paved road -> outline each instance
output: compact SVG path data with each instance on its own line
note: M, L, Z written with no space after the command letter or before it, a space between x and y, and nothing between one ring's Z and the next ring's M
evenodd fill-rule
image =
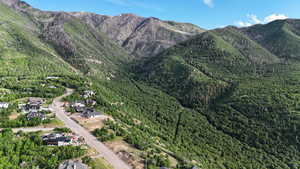
M78 135L83 137L88 145L96 150L100 155L104 157L104 159L108 162L116 169L131 169L131 167L123 161L112 151L102 143L95 138L92 134L70 118L66 114L63 107L64 103L63 104L60 100L65 97L72 94L74 90L68 89L67 88L67 93L62 96L54 99L53 103L50 106L50 110L51 110L55 113L57 118L61 120L65 125Z

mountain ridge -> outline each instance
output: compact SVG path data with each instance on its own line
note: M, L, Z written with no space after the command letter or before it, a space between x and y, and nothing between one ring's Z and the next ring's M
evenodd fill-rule
M170 21L163 21L153 17L147 18L142 17L132 14L123 14L116 16L108 16L99 14L83 12L62 12L42 11L34 8L25 2L18 0L1 0L1 1L15 9L21 12L28 13L34 17L38 17L40 15L54 15L60 13L67 15L73 16L80 19L85 23L106 34L110 39L114 41L129 52L129 54L135 55L137 57L153 56L157 54L165 49L170 47L176 44L176 43L184 41L193 36L200 33L206 31L192 24L186 23L181 23ZM47 22L45 19L43 22Z
M106 34L120 45L129 51L129 53L133 54L140 57L143 56L153 56L157 54L163 50L172 46L179 42L186 40L194 35L198 34L203 32L204 30L197 27L193 25L184 23L178 23L170 21L162 21L158 19L153 17L147 18L137 16L133 14L122 14L118 16L110 16L100 15L88 13L70 13L91 24ZM90 19L94 17L97 17L97 19ZM94 23L90 23L96 20L98 20ZM117 27L118 31L114 29ZM172 34L178 34L173 36Z

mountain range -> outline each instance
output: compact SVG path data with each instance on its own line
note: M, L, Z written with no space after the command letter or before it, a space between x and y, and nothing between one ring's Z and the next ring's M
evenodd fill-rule
M227 168L264 168L271 169L283 168L298 169L300 162L300 142L299 138L300 120L299 93L300 75L300 20L296 19L277 20L267 24L241 28L230 26L221 29L205 30L192 24L161 20L157 18L145 18L130 14L123 14L119 16L108 16L83 12L54 12L37 10L24 2L17 0L0 0L0 76L28 76L71 75L89 78L93 83L92 87L99 93L98 100L103 108L128 125L134 126L133 118L143 122L135 129L141 139L158 138L155 143L170 151L173 157L177 159L178 163L195 164L204 169ZM122 102L125 106L117 107L111 106L113 102Z

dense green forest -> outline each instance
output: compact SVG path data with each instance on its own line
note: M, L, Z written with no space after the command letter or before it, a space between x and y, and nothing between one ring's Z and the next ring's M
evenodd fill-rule
M197 112L199 116L204 116L208 123L214 127L217 131L231 138L221 142L229 141L233 145L219 146L224 148L235 146L225 152L221 149L221 158L235 157L232 153L239 149L232 139L242 144L244 148L241 153L252 154L250 158L242 154L237 156L239 161L245 160L239 167L254 168L297 168L299 161L299 136L300 120L298 106L299 64L297 60L289 60L290 63L283 63L279 60L287 60L268 52L253 41L234 28L229 27L222 30L216 30L203 34L164 52L160 56L143 61L134 65L133 69L137 73L136 78L140 81L145 81L152 86L162 90L178 99L182 105ZM238 163L233 161L234 165L230 164L232 160L225 160L223 165L213 164L219 167L239 168ZM192 131L183 133L193 133L189 138L196 138L198 130L194 127ZM190 126L191 121L185 121L182 125L186 127ZM198 146L202 144L197 141L192 144ZM227 138L219 134L219 138ZM187 116L183 113L183 118ZM207 145L212 146L211 142ZM240 41L244 43L235 43ZM193 147L194 151L198 149ZM263 59L258 58L263 56Z
M27 134L23 133L19 133L16 135L10 130L3 130L0 134L0 149L1 153L0 158L0 168L13 169L17 169L21 167L24 168L34 168L38 167L39 168L50 169L57 168L60 162L65 161L63 160L81 157L86 151L79 147L65 146L67 147L51 147L43 145L40 135L37 133L33 133Z

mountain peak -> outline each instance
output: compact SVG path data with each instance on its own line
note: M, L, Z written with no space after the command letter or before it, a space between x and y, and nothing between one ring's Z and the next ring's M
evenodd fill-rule
M184 41L196 34L202 33L204 30L192 24L184 23L180 23L172 21L164 21L154 17L145 18L131 13L126 13L115 16L109 16L91 13L81 12L72 12L70 14L80 19L84 22L99 30L104 33L110 38L130 52L132 54L138 57L145 56L153 56L157 54L163 50L176 44L176 43Z
M0 0L0 2L4 3L5 4L18 10L23 11L28 8L31 8L31 6L27 3L23 1L19 0Z

